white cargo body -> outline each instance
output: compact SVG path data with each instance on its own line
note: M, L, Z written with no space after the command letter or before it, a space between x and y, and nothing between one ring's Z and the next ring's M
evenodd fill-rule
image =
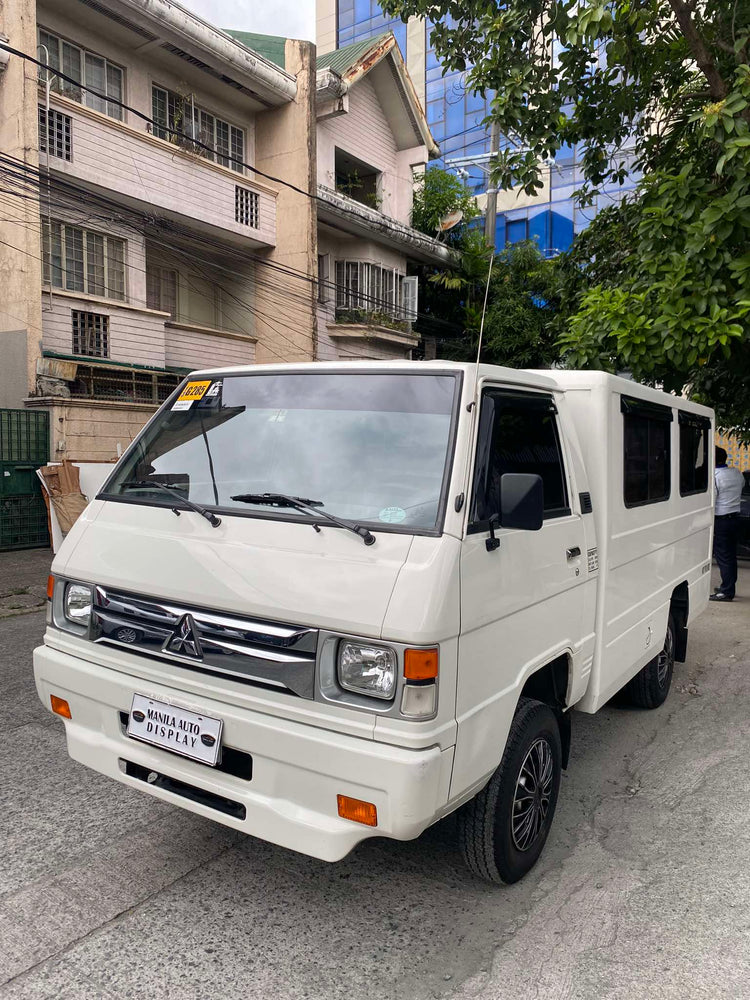
M70 756L120 781L261 838L334 862L369 835L409 840L458 807L461 845L470 868L492 881L516 881L534 864L546 841L570 744L572 708L594 713L623 686L641 707L659 707L668 693L675 658L684 659L689 623L708 603L712 531L713 412L624 379L597 372L534 372L439 362L369 362L255 367L194 373L149 423L71 532L53 564L54 586L44 643L35 653L36 686L44 705L64 716Z

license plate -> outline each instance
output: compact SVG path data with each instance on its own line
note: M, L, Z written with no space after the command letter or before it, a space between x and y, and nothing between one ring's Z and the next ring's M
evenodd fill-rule
M134 693L127 729L127 736L163 748L212 766L217 764L221 747L222 721L139 695Z

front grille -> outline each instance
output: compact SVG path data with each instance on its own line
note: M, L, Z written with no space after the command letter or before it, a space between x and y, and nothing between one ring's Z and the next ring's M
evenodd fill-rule
M315 663L319 631L310 628L236 616L112 590L100 586L96 587L90 635L96 642L145 654L185 668L228 677L248 684L263 686L311 700L314 696Z

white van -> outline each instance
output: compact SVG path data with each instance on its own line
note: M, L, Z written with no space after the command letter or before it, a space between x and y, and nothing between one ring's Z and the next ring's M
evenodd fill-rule
M145 427L70 533L54 562L45 643L35 651L35 680L43 703L64 718L71 757L119 781L249 834L332 862L369 836L411 839L457 808L462 849L471 870L492 881L514 882L533 866L546 841L570 747L572 707L593 714L624 686L636 705L654 709L667 697L675 660L685 660L688 624L707 605L711 564L713 413L682 399L600 372L537 372L442 362L368 362L240 367L192 374Z

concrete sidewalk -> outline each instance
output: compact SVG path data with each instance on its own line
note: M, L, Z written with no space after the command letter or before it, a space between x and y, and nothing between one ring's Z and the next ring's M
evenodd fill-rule
M0 553L0 619L39 610L44 606L46 598L46 584L53 555L51 547L42 549L26 549Z

